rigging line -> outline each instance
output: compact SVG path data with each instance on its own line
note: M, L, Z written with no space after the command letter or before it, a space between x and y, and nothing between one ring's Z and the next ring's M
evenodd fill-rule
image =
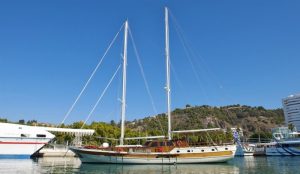
M117 89L117 95L116 93L117 102L115 106L116 113L114 117L117 121L118 120L120 115L121 115L121 108L119 104L121 103L121 94L120 96L121 92L122 82L122 78L120 75L119 77ZM121 65L123 61L120 61ZM121 55L122 59L123 59L123 58Z
M207 100L208 97L207 96L204 88L202 87L200 77L198 72L197 74L196 68L193 62L190 54L187 48L187 47L186 43L185 43L182 35L181 35L177 25L179 24L176 24L175 27L176 34L177 34L180 41L184 49L185 54L188 59L188 61L191 66L192 71L196 79L201 91L205 98L203 99ZM176 20L174 19L173 19L174 21Z
M106 92L111 83L115 77L121 66L121 64L120 64L115 72L111 78L109 82L101 94L97 101L88 115L81 128L81 130L89 119L90 117L93 113L96 108Z
M192 56L190 57L199 57L200 59L200 60L204 66L203 65L203 70L207 72L208 76L209 74L211 78L212 78L215 83L216 86L217 84L218 89L222 89L220 90L223 96L223 99L226 100L226 98L227 98L236 103L236 99L235 99L230 95L228 93L223 87L222 83L220 81L215 74L215 73L212 72L206 62L200 54L189 46L189 43L187 39L185 38L183 33L184 33L182 28L179 24L179 23L176 19L174 15L173 15L171 11L170 10L170 15L174 22L176 26L177 27L179 28L179 32L180 32L183 38L183 39L187 46ZM194 58L197 66L198 63L198 65L200 64L198 60L199 59Z
M171 71L174 75L175 78L174 78L176 82L182 90L183 88L184 90L184 88L181 81L180 82L179 77L177 71L176 72L175 68L172 63L170 63Z
M211 145L213 146L217 145L216 144L211 137L207 131L206 132L206 133L213 144Z
M134 50L137 60L139 66L143 79L146 89L151 101L152 107L155 113L157 114L157 110L155 106L154 101L149 88L148 82L147 82L143 67L141 62L140 57L137 50L132 34L130 29L129 27L129 32L131 40L132 41Z
M114 90L117 92L113 95L115 95L117 103L114 103L112 106L112 108L115 108L107 115L109 119L110 117L111 119L111 121L115 121L116 119L115 120L116 116L115 118L116 113L119 113L120 113L119 108L120 108L119 105L119 101L121 100L120 97L120 90L122 81L122 77L118 76L116 80L117 82L117 90ZM121 58L119 63L121 64L123 63L122 59L123 59L122 55L120 56ZM119 115L121 114L117 114Z
M128 27L129 35L131 39L133 45L135 56L136 54L137 61L142 75L143 79L146 89L146 90L151 101L152 108L156 115L158 114L156 107L154 103L153 96L151 94L149 86L147 81L146 78L143 67L141 61L140 57L137 50L135 42L133 38L133 37L130 27ZM164 130L162 126L160 121L158 120L160 126L163 133L164 135Z
M199 63L196 58L200 56L200 60L202 60L203 64L207 66L202 67L204 68L202 69L207 72L212 78L218 87L221 88L222 86L222 84L218 81L217 80L213 73L210 71L207 65L203 59L202 57L197 54L195 54L195 51L190 47L188 42L184 34L183 30L174 16L170 10L170 15L174 22L175 29L177 34L178 35L182 45L184 48L185 53L192 67L193 72L196 77L198 84L199 82L199 74L196 70L197 63L199 65ZM220 97L226 100L224 95L226 95L224 90L221 90L221 94L223 91L223 97ZM207 99L206 93L202 90L204 89L200 88L202 92L205 96ZM193 62L194 62L196 63L195 66ZM229 119L231 119L230 116ZM230 96L229 98L231 98Z
M95 68L87 81L82 89L74 102L64 117L61 123L57 126L58 128L61 124L65 123L64 122L72 111L75 106L83 93L93 77L96 72L102 63L102 62L115 41L118 36L124 25L124 22L121 27L110 43L105 52L101 58L99 62Z
M114 107L115 107L114 111L115 109L114 116L111 118L114 120L118 120L120 115L121 115L121 108L119 104L120 101L121 103L121 96L120 96L122 84L122 77L120 76L118 76L118 81L116 93L116 97L117 103L116 102ZM123 56L121 54L120 64L122 64L123 63L122 58L123 60Z
M187 99L189 98L187 94L186 89L185 91L182 83L179 78L179 76L175 68L171 62L170 61L170 65L171 69L170 67L172 73L171 76L173 73L174 80L175 78L175 83L178 84L179 88L183 91L183 97L181 97L185 99L184 100L188 101Z

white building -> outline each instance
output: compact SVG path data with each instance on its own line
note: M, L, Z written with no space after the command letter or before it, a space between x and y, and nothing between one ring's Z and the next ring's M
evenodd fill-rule
M285 118L285 122L287 126L291 123L295 126L298 131L300 131L300 94L295 94L297 95L291 95L287 97L282 100L284 113Z

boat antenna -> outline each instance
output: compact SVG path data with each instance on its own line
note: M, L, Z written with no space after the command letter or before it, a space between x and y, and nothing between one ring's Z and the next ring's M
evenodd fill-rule
M169 8L165 7L165 45L166 63L166 86L165 88L167 96L167 106L168 124L168 140L172 140L171 123L171 110L170 103L171 105L170 90L170 65L169 48L169 32L168 15L168 9Z
M126 104L126 81L127 63L127 48L128 24L128 20L125 21L124 34L124 42L123 59L123 78L122 93L121 110L121 130L120 145L123 145L124 143L124 138L125 126L125 122Z

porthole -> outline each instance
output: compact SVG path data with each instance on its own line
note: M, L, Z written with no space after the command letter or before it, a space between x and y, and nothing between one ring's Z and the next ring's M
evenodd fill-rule
M201 150L201 152L204 152L204 150Z
M212 149L212 151L215 151L215 149Z
M190 150L187 150L187 152L190 152Z
M225 148L225 150L228 150L228 148Z
M177 149L177 153L180 153L179 149L178 151Z

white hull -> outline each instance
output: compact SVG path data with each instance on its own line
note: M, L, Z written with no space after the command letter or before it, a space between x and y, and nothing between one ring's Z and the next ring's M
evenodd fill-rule
M0 158L28 158L33 154L39 150L47 143L51 140L49 139L42 139L22 138L0 138Z
M0 123L0 158L28 158L32 155L39 150L52 139L54 138L54 135L46 131L36 127L23 125L14 124L6 123Z
M225 162L233 158L236 148L233 144L233 146L225 146L211 147L175 148L172 151L168 152L155 153L153 152L147 153L131 152L122 152L108 151L89 149L76 148L72 147L71 150L78 155L83 163L100 163L123 164L184 164L207 163L212 163ZM211 151L213 149L220 149L215 151ZM204 153L200 151L204 149ZM225 152L225 148L227 149Z
M244 156L253 156L254 152L248 152L244 151Z

